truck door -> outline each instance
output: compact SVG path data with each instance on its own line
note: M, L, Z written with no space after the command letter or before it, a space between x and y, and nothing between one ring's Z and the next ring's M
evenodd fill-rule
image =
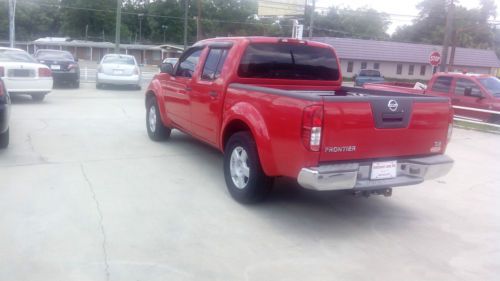
M487 93L482 92L481 88L477 85L475 81L465 78L458 78L456 80L452 100L452 104L458 106L474 108L481 109L489 109L488 104L488 97ZM454 108L455 115L463 117L487 121L491 114L487 113L477 112L469 110ZM471 95L466 95L466 91L470 91ZM478 97L480 94L483 98Z
M198 47L194 47L183 54L178 63L174 73L169 80L161 81L164 94L164 98L163 102L170 120L182 129L191 132L192 130L191 124L190 103L190 96L192 81L197 72L197 68L200 56L202 52L203 48Z
M191 99L191 111L193 134L202 139L214 145L217 145L222 115L221 116L224 99L224 91L225 84L220 77L225 60L229 51L229 48L213 47L209 47L203 67L192 85L192 90L190 95Z

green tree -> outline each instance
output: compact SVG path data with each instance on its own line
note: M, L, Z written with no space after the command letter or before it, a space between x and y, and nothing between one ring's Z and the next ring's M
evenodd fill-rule
M114 41L116 10L116 0L60 0L61 4L61 30L64 35L80 39L84 39L86 27L88 26L88 35L94 40L101 38L104 33L104 41Z

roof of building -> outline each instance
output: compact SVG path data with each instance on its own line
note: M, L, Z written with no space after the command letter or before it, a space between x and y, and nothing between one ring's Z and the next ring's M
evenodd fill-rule
M336 49L337 54L340 59L351 59L356 60L379 61L404 62L425 64L429 64L429 57L432 51L437 51L441 52L443 46L408 43L368 40L345 38L321 37L315 37L310 40L326 43L332 46ZM456 48L454 61L454 65L463 66L490 67L500 67L500 61L493 50L476 49L466 48Z

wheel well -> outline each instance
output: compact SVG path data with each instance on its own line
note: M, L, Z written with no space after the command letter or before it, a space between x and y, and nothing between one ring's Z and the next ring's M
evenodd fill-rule
M226 127L224 131L222 142L222 149L225 149L225 147L230 137L235 133L242 131L247 131L251 133L251 131L247 124L240 120L232 120Z
M155 96L154 92L150 91L149 90L146 94L145 103L146 108L148 104L148 103L150 99L155 98Z

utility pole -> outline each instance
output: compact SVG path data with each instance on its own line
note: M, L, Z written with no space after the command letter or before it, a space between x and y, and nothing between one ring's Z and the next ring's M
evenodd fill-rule
M166 25L162 25L163 33L163 43L166 43L166 38L165 34L167 29L168 29L168 26Z
M202 9L202 0L197 0L197 16L196 20L197 28L197 41L203 39L202 36L202 27L201 23Z
M308 37L311 38L313 35L314 17L315 15L315 4L316 0L312 0L312 7L310 16L309 33Z
M142 42L142 20L144 15L143 13L139 13L138 15L139 21L139 42Z
M121 22L121 0L117 0L117 10L116 21L115 40L115 53L120 53L120 42ZM86 30L86 34L87 34L88 26L87 24Z
M16 0L9 0L9 37L10 47L13 48L15 47L15 14L16 4Z
M85 41L88 41L88 23L85 28Z
M446 19L445 31L445 35L444 40L442 52L442 62L440 66L440 71L443 72L447 70L448 58L448 50L450 45L450 41L452 36L453 25L454 19L454 0L449 0L450 2L448 8Z
M188 22L188 16L189 0L184 0L185 11L184 12L184 51L187 47L187 40Z

